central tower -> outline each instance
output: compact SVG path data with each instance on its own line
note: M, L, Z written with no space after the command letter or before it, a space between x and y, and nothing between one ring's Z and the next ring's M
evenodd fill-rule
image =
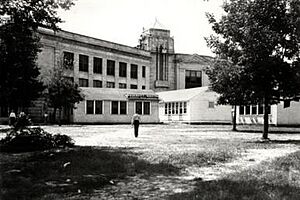
M174 69L173 65L174 49L174 39L170 35L170 30L160 29L155 28L151 28L143 32L140 38L138 47L141 49L146 50L151 52L152 62L150 80L151 78L151 83L154 83L154 85L151 85L150 88L156 91L164 90L173 89L172 87L174 79Z

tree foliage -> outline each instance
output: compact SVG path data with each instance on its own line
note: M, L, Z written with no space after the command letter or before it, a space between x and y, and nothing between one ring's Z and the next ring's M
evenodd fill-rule
M265 104L265 110L272 104L276 104L283 100L287 99L292 100L297 99L300 93L300 67L299 63L300 21L300 2L297 0L232 0L224 2L223 8L226 14L217 21L213 15L208 14L208 20L212 24L212 28L216 34L206 38L208 45L219 58L228 60L234 66L239 66L239 75L232 81L240 84L236 93L232 93L230 89L223 88L222 95L229 102L237 96L242 97L246 100L243 104L255 103L259 102ZM267 109L265 112L264 138L267 138L268 126ZM232 78L232 73L223 73L223 79L226 80ZM230 71L232 69L227 65L223 67ZM218 82L213 82L213 84L218 84ZM212 66L218 68L218 66Z
M62 108L68 109L72 109L76 108L74 104L78 103L84 99L80 89L79 89L78 85L69 80L65 77L64 76L64 69L62 65L59 65L58 67L53 70L50 81L47 87L48 89L48 93L47 95L50 106L50 107L54 108L54 116L56 115L56 111L57 109L61 112Z
M71 0L1 0L0 3L0 106L15 108L28 106L30 102L39 96L43 89L42 83L37 78L39 75L39 69L36 63L38 51L40 51L39 38L36 32L39 26L47 27L55 30L58 28L56 24L62 21L58 15L57 17L57 9L62 8L67 9L74 4Z

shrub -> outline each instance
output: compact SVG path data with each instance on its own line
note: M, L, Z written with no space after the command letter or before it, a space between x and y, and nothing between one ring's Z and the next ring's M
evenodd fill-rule
M75 146L73 141L69 136L57 134L58 135L52 135L48 133L41 128L40 127L34 128L28 128L26 127L19 130L14 129L9 133L8 133L6 137L1 140L0 141L0 151L3 152L24 152L33 151L46 150L54 148L63 147L71 147Z

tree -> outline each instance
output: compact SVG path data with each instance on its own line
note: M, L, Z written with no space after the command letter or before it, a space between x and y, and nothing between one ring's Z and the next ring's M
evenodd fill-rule
M230 62L226 60L222 59L215 59L211 64L206 70L206 74L208 75L210 82L210 88L214 91L220 94L219 98L217 103L223 105L233 105L233 113L232 119L233 127L233 131L236 131L236 106L244 104L248 101L250 94L244 93L246 92L243 87L241 87L243 81L246 81L245 76L243 73L243 67L236 65L234 65Z
M47 95L50 106L50 107L54 108L54 112L53 114L54 118L56 115L56 111L58 108L59 112L59 126L61 123L61 113L63 108L68 109L72 109L76 108L74 104L78 103L84 99L78 86L78 85L69 80L65 77L64 76L64 66L62 65L58 65L58 67L53 69L52 75L50 79L50 81L47 87L48 89L48 93Z
M31 101L39 97L44 88L43 87L43 83L37 78L40 73L36 63L37 55L40 50L39 38L36 33L39 26L47 27L57 31L58 28L56 24L62 21L57 15L57 9L62 8L66 9L70 8L73 4L71 0L1 0L0 5L0 87L0 106L8 107L16 109L21 107L21 109L29 105Z
M225 2L223 7L226 14L218 22L213 15L208 14L208 18L213 30L219 36L210 36L207 40L208 45L220 58L229 60L234 65L243 66L242 74L246 76L244 82L240 82L240 87L244 89L249 96L250 103L264 103L265 107L264 116L264 123L263 138L268 139L268 109L270 105L278 103L283 100L297 100L300 93L300 85L299 81L300 77L299 52L300 37L299 33L300 13L300 2L296 0L231 0ZM241 95L237 92L236 95Z

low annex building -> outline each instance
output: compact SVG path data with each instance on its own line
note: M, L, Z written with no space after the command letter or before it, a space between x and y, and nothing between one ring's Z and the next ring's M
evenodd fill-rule
M232 122L231 111L231 106L216 105L218 94L212 91L207 87L199 87L195 88L179 90L162 92L157 93L160 99L159 108L159 116L161 122L175 122L198 123L228 123L228 124Z
M280 102L279 104L275 105L271 105L269 109L269 115L268 120L269 118L269 124L277 126L295 125L299 125L300 123L300 103L298 102L292 101L294 102L290 102L290 104L288 107L284 107L284 102ZM237 124L263 124L264 122L264 105L261 105L257 104L259 105L255 105L239 106L237 108Z

